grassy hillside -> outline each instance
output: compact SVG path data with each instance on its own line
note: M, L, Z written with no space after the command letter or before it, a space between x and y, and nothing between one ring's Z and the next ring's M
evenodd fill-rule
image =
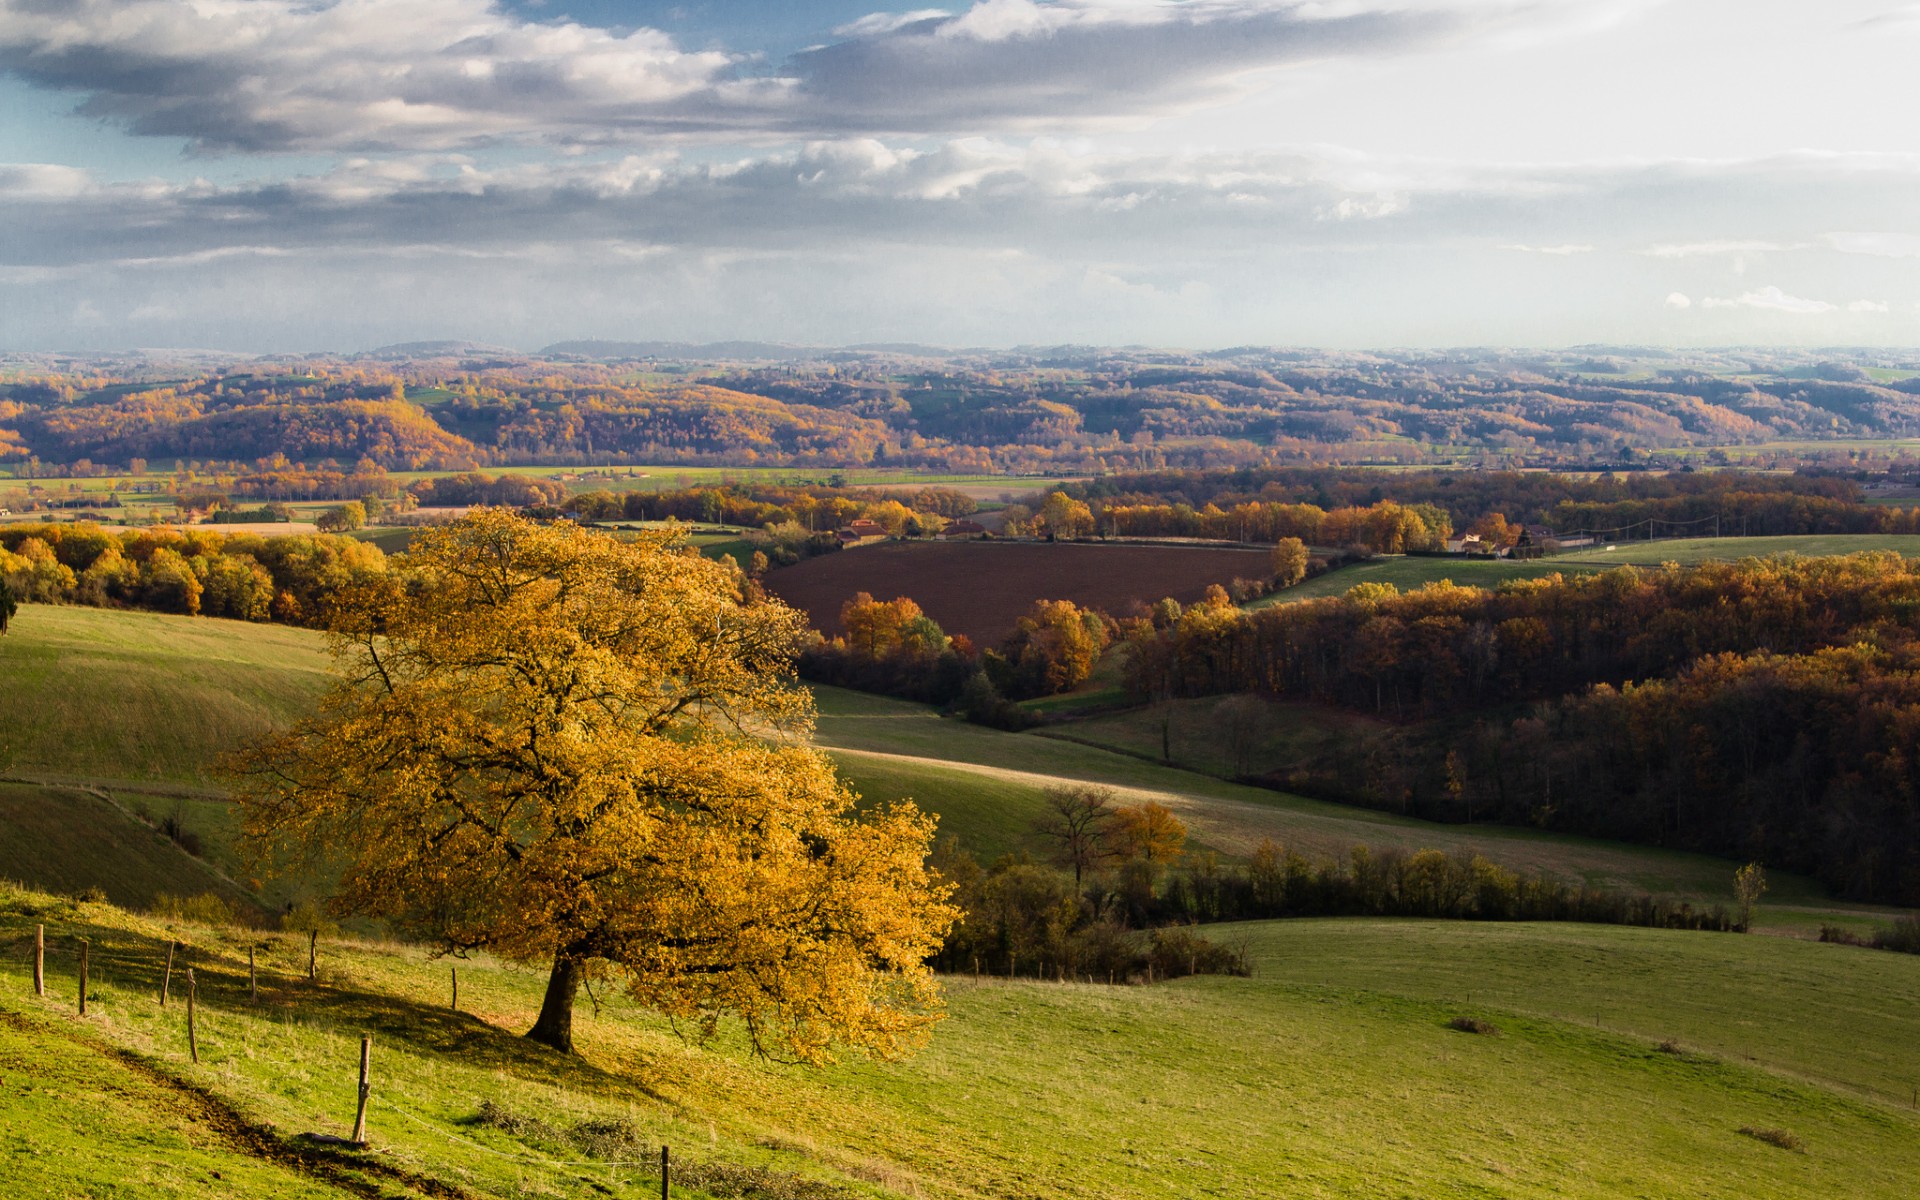
M1629 563L1649 565L1671 562L1688 565L1700 562L1786 554L1813 556L1841 555L1869 551L1894 551L1910 557L1920 556L1920 535L1872 534L1846 535L1845 534L1738 538L1696 538L1634 543L1616 543L1613 549L1583 546L1547 561L1560 564L1577 564L1589 567L1615 566Z
M910 795L942 817L941 825L984 859L1029 845L1022 833L1042 811L1045 786L1065 779L1113 786L1124 803L1153 799L1173 809L1187 824L1197 847L1243 858L1267 837L1315 856L1343 857L1353 845L1479 853L1503 865L1605 887L1650 891L1710 903L1731 903L1732 862L1707 856L1495 825L1444 825L1237 784L1056 736L1004 733L940 717L925 706L831 688L817 688L821 713L816 739L831 749L852 783L870 800ZM1814 934L1823 921L1854 923L1886 919L1890 910L1834 901L1809 880L1779 872L1758 928ZM1077 723L1046 731L1069 735L1141 724L1141 714L1123 714L1108 721Z
M46 605L24 605L0 647L0 776L83 781L159 781L205 785L219 754L302 713L326 684L329 660L317 635L304 630L148 613Z
M1334 570L1291 588L1248 603L1249 608L1343 594L1351 588L1365 582L1387 583L1407 592L1444 579L1463 586L1494 587L1508 580L1598 570L1623 565L1695 564L1700 562L1786 554L1817 556L1889 550L1920 557L1920 535L1862 534L1727 538L1698 538L1618 543L1611 547L1580 547L1547 559L1525 561L1387 556Z
M1150 987L948 980L949 1015L924 1053L901 1065L852 1061L817 1072L755 1062L731 1036L705 1049L680 1042L665 1023L601 989L598 1017L581 1014L582 1061L564 1062L517 1036L537 1007L543 976L483 959L461 964L462 1012L447 1011L447 965L389 944L326 945L319 985L299 979L302 946L268 938L262 1001L247 1001L240 937L18 894L0 902L0 936L17 947L36 921L49 924L52 996L36 1002L15 954L0 966L0 1059L35 1064L32 1086L0 1088L8 1147L46 1192L107 1194L128 1168L110 1153L123 1145L182 1195L325 1195L350 1184L389 1196L654 1195L653 1148L665 1140L686 1171L675 1195L1182 1198L1195 1196L1902 1197L1920 1164L1920 1115L1909 1107L1908 1081L1920 1075L1919 959L1775 938L1560 926L1467 926L1399 921L1300 921L1239 926L1256 962L1252 979L1201 978ZM362 1030L374 1034L373 1154L311 1155L300 1180L284 1175L302 1130L344 1135L353 1113L353 1064ZM175 936L201 976L200 1065L188 1062L180 1005L157 1006L157 966ZM85 1021L70 1015L75 936L93 938L96 992ZM548 1126L512 1131L476 1121L483 1101ZM113 1104L84 1111L45 1079L101 1090ZM1783 1130L1799 1147L1785 1150L1742 1131ZM1496 1033L1457 1033L1448 1022L1469 1014ZM565 1136L587 1121L603 1122L598 1143ZM135 1146L196 1146L157 1157Z
M306 631L141 613L28 605L0 645L0 666L12 686L0 690L0 736L7 748L0 816L13 835L0 846L0 875L66 892L97 885L116 901L145 907L158 893L237 892L224 876L243 878L231 849L234 817L210 776L210 762L246 737L293 719L325 684L328 661L318 637ZM1044 787L1066 779L1114 785L1127 800L1159 799L1187 820L1197 846L1243 857L1267 837L1315 855L1342 855L1353 845L1479 852L1503 864L1604 885L1684 895L1715 904L1728 900L1732 865L1723 860L1496 826L1443 826L1229 783L1100 747L1029 734L1006 734L939 717L924 706L823 687L819 736L857 789L872 800L911 795L984 860L1027 847L1025 831L1042 807ZM1834 904L1803 880L1779 876L1762 924L1805 932L1823 920L1878 918L1878 910ZM1157 733L1139 713L1065 727L1066 733L1151 755ZM135 817L176 815L203 841L203 858L188 856ZM1303 720L1296 730L1283 718L1270 732L1277 746L1326 734ZM265 900L275 908L288 897L290 884L270 881ZM1197 709L1183 719L1192 730L1204 728L1208 715Z

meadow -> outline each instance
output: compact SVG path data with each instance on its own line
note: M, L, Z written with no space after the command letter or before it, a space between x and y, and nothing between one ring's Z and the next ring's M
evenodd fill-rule
M455 963L378 938L323 940L318 981L305 981L305 939L259 930L202 926L14 888L0 888L0 1171L21 1194L571 1196L659 1194L652 1159L665 1141L683 1170L674 1195L802 1197L1558 1196L1900 1197L1920 1164L1918 959L1808 940L1818 921L1885 914L1828 902L1803 881L1778 876L1754 936L1591 926L1305 919L1208 928L1250 954L1251 978L1202 977L1146 986L947 978L948 1015L923 1053L899 1065L854 1059L817 1071L757 1061L732 1029L703 1046L601 985L581 1011L581 1060L563 1061L518 1037L537 1009L545 973L482 956ZM76 737L34 724L13 746L10 773L42 778L0 793L9 842L39 849L0 863L0 876L27 876L59 857L69 872L45 884L69 895L89 883L122 899L108 866L153 857L144 887L181 893L218 865L190 859L132 818L87 820L58 806L97 801L93 781L194 796L210 844L224 841L208 760L241 734L289 720L322 684L327 661L314 634L274 627L30 605L0 645L0 671L27 684L1 692L0 729L43 707L70 703ZM913 794L982 857L1033 849L1022 836L1050 783L1087 780L1176 806L1203 847L1236 856L1267 835L1314 852L1340 853L1353 843L1476 850L1509 865L1726 900L1729 862L1501 827L1436 826L1237 785L1099 746L973 727L901 701L820 688L818 737L869 800ZM373 1154L326 1150L293 1139L303 1130L344 1136L353 1114L353 1067L361 1032L374 1036ZM159 967L172 940L198 974L199 1065L189 1061L177 973L171 1007L158 1006ZM48 929L50 997L33 998L25 957L37 924ZM89 1016L72 1016L78 937L91 938ZM259 1001L245 987L249 944L263 971ZM452 966L458 965L461 1008L449 1009ZM190 701L221 719L182 721ZM1741 1133L1779 1130L1789 1149ZM480 1121L483 1102L519 1119ZM1454 1019L1471 1018L1494 1032L1458 1032ZM116 675L91 690L79 675Z
M1623 565L1654 566L1670 562L1683 565L1785 554L1812 556L1838 555L1872 551L1893 551L1909 557L1920 556L1920 535L1882 534L1812 535L1669 539L1574 548L1547 558L1527 560L1386 556L1345 566L1307 580L1294 587L1249 602L1243 607L1254 608L1342 594L1361 583L1383 583L1405 592L1442 581L1473 587L1496 587L1505 581L1602 570Z
M541 975L484 958L460 962L461 1010L450 1011L448 963L384 942L325 942L319 981L307 984L300 941L144 918L20 893L0 899L0 938L17 947L42 922L50 936L50 997L37 1001L16 955L0 969L0 1064L47 1063L31 1087L0 1089L11 1182L47 1194L118 1185L143 1195L516 1195L655 1195L654 1147L672 1146L682 1196L1142 1197L1240 1196L1901 1197L1920 1162L1910 1082L1920 1070L1912 995L1920 960L1787 939L1608 928L1348 920L1235 926L1254 958L1252 978L1203 977L1150 986L947 979L948 1015L922 1053L899 1065L853 1060L815 1071L755 1061L729 1031L702 1047L603 988L576 1061L560 1060L517 1036L537 1007ZM369 1155L303 1149L292 1133L345 1134L353 1116L353 1065L363 1030L375 1038ZM198 1065L190 1062L178 990L168 1009L157 1005L159 963L173 938L199 974ZM75 937L91 938L94 987L86 1019L72 1017ZM261 999L247 998L245 944L263 944ZM486 1103L519 1121L478 1120ZM1777 1131L1778 1146L1741 1132ZM1468 1016L1482 1033L1450 1027Z

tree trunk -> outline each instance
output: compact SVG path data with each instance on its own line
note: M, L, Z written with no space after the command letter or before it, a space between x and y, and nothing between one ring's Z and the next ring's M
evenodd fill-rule
M566 1054L574 1053L571 1033L574 1001L584 975L580 960L562 954L556 956L539 1015L527 1037Z

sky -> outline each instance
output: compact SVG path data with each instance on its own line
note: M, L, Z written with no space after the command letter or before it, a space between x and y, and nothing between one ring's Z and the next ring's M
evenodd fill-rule
M216 349L258 353L343 352L444 337L530 350L558 340L767 340L806 344L1273 346L1920 345L1920 130L1909 80L1920 42L1920 4L1855 0L1002 0L877 9L873 0L0 0L0 350Z

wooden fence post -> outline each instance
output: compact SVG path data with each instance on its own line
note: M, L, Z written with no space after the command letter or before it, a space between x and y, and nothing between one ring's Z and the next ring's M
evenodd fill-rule
M357 1112L351 1139L355 1145L364 1145L366 1140L366 1112L370 1091L370 1051L371 1039L370 1035L363 1035L360 1054Z
M161 1007L166 1007L169 999L171 975L178 943L170 940L163 975L163 983L160 1001Z
M670 1200L670 1156L668 1146L663 1143L661 1150L661 1200Z
M309 980L313 982L316 978L317 938L318 934L317 930L310 930Z
M34 973L34 987L36 996L41 997L45 996L44 973L44 924L39 924L36 929Z
M78 1014L82 1016L86 1015L87 1005L88 971L89 967L88 954L90 943L88 939L81 939L79 970Z
M451 989L450 1011L458 1012L458 986L457 965L450 965Z
M193 969L189 966L186 972L189 991L187 1001L187 1029L192 1063L198 1064L196 1018L197 986Z

